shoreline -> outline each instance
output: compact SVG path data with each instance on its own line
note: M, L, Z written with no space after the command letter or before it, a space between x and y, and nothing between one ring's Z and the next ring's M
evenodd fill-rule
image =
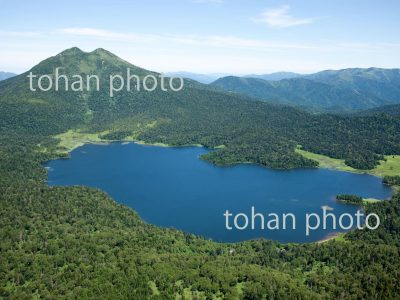
M130 136L119 140L104 140L99 136L109 133L109 131L105 131L97 133L82 133L71 129L64 133L55 136L53 137L60 140L58 146L64 148L58 152L62 154L66 154L86 144L108 144L116 142L131 142L139 145L165 147L200 147L209 148L201 144L176 145L172 145L160 142L149 143L138 139L134 136ZM304 157L318 162L319 166L316 168L359 174L366 174L380 178L382 178L387 175L395 175L400 173L400 156L392 155L385 156L389 162L384 162L387 164L391 164L396 165L393 167L392 165L387 168L382 164L370 170L363 170L355 169L345 164L343 159L337 159L303 150L299 144L294 151ZM219 145L211 149L220 149L225 148L225 145ZM251 164L258 164L254 162L239 162L232 165L248 163ZM394 186L391 186L395 193L398 187Z
M350 230L345 232L341 232L333 233L329 234L320 240L311 243L322 244L332 240L343 241L345 241L344 237L347 232L352 231Z
M106 140L101 138L100 136L109 132L107 131L96 133L82 133L70 130L66 132L53 137L59 140L58 147L63 149L58 150L57 153L68 154L74 150L87 144L106 145L119 142L124 143L134 143L139 145L161 147L169 147L173 148L188 147L202 147L210 149L220 149L225 148L225 145L219 145L213 148L209 148L201 144L174 145L158 142L151 143L141 140L137 139L133 136L122 139L116 140Z
M105 132L93 134L83 134L79 132L74 132L72 129L64 133L53 137L59 140L58 148L65 148L56 150L56 153L70 157L70 153L80 147L84 146L85 144L102 145L108 145L112 143L119 143L126 144L133 143L138 145L170 148L177 147L206 147L200 144L182 145L179 146L156 142L157 143L150 143L130 137L119 140L105 140L100 138L100 135L105 134ZM332 233L328 234L320 240L309 242L297 243L300 244L321 244L332 240L345 241L344 237L351 229L349 231ZM321 165L316 168L333 170L358 174L368 174L379 178L383 178L380 176L363 170L359 170L348 167L341 169L340 167ZM363 200L365 205L379 201L386 201L369 198ZM391 186L393 194L398 190L398 186ZM233 165L242 164L257 164L252 162L240 162ZM220 149L225 147L224 144L210 149ZM300 149L296 149L296 153L303 154L298 151L307 152ZM58 157L57 159L62 159L62 157Z
M302 146L298 146L295 150L295 152L304 157L318 162L319 164L318 168L328 169L333 170L346 172L358 174L366 174L381 178L385 176L394 176L400 174L400 155L386 155L385 157L386 161L380 161L380 164L373 169L367 170L356 169L346 165L344 162L344 159L340 159L332 158L327 156L306 151L300 148Z

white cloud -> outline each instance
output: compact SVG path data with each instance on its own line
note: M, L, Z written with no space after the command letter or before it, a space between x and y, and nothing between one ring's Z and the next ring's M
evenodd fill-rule
M289 15L290 5L285 5L278 8L271 9L267 9L267 10L263 12L259 18L254 19L255 22L264 23L270 27L277 28L284 28L301 25L313 23L317 18L297 18Z
M325 69L337 69L347 67L368 67L372 65L382 67L398 67L400 63L398 54L400 45L397 41L372 43L363 41L329 40L318 40L311 42L284 40L259 39L225 35L148 34L135 32L113 31L96 28L71 27L52 31L34 32L24 31L18 32L0 31L0 36L5 36L0 39L0 70L20 72L24 71L46 58L73 46L77 46L85 51L91 51L96 48L105 48L131 63L156 71L171 71L184 70L207 73L223 72L228 73L259 73L286 70L298 72L310 72Z
M129 33L124 33L106 30L102 29L92 28L70 27L72 28L64 28L60 30L63 33L71 35L82 36L96 38L111 40L122 41L136 41L140 42L152 40L156 40L158 36L152 35L135 34Z
M233 51L238 50L277 51L303 50L307 51L330 52L377 52L389 47L388 44L377 43L375 44L356 42L332 41L330 40L320 41L313 43L296 43L288 41L284 41L263 39L252 39L233 36L208 35L204 36L194 35L179 35L165 34L167 35L128 33L118 32L94 28L84 28L77 27L73 28L64 28L57 31L69 35L79 37L83 37L87 40L92 39L99 40L102 42L110 41L121 45L134 45L141 48L152 47L157 48L174 46L176 50L186 47L192 47L206 49L226 48ZM390 44L392 48L397 44Z
M214 47L247 48L263 50L284 49L314 49L314 46L306 45L302 44L267 40L248 39L231 36L220 36L216 35L212 36L182 35L156 35L144 34L124 33L92 28L77 28L66 28L60 29L60 32L70 35L83 36L91 38L110 40L124 42L152 42L160 44L161 43L174 43L184 45L209 46Z
M127 46L133 46L143 48L158 48L173 47L177 50L184 46L204 49L209 48L209 50L220 48L220 49L241 50L272 51L278 51L303 50L308 51L331 52L335 51L372 52L381 51L388 48L398 48L400 44L392 43L378 43L372 44L368 43L356 42L324 40L317 41L313 43L292 42L276 40L260 39L252 39L226 35L193 35L151 34L133 33L113 31L98 28L80 27L61 28L54 32L0 31L0 36L8 37L12 38L17 37L29 37L54 38L58 37L65 42L79 42L86 41L87 44L100 43L107 45L114 44L120 47Z

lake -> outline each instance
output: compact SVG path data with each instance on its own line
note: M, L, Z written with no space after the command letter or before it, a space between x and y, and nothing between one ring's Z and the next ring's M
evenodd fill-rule
M159 226L175 228L223 242L232 242L260 238L274 239L283 242L310 242L323 239L335 233L329 220L327 229L312 230L308 237L305 233L306 214L316 213L322 216L322 206L328 206L328 212L337 215L344 213L354 215L359 208L355 206L336 202L335 198L336 194L355 194L365 197L384 199L391 197L391 189L381 183L381 179L370 175L358 174L321 169L273 170L250 164L243 164L230 167L217 167L198 158L202 154L207 153L207 149L199 147L166 147L146 146L133 143L113 143L106 145L87 144L71 152L71 158L51 161L47 163L49 184L58 186L81 185L96 187L106 192L118 202L134 209L145 221ZM235 214L244 213L251 219L251 210L253 206L256 213L263 213L266 223L269 219L267 214L274 213L280 216L284 213L293 213L296 218L296 230L292 229L291 221L286 229L261 229L261 217L254 219L255 226L254 230L249 226L242 230L235 229L228 230L224 214L227 210L234 215L229 220L231 228ZM245 219L238 217L237 222L244 226Z

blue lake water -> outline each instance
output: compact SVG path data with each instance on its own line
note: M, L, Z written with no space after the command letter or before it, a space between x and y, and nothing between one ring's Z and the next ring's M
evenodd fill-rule
M322 217L322 206L329 206L329 212L338 215L344 213L355 214L358 207L336 202L335 198L337 194L355 194L365 197L384 199L391 197L391 189L381 183L380 179L371 175L355 174L323 169L273 170L250 164L227 167L218 167L199 159L200 155L208 151L203 148L194 147L172 148L146 146L130 143L113 143L108 145L97 145L87 144L71 152L71 158L51 161L46 164L49 170L48 185L84 185L99 188L111 195L116 201L136 210L144 221L160 226L172 227L219 241L227 242L240 241L257 238L266 238L286 242L309 242L323 239L335 232L330 221L326 230L320 229L311 232L307 237L305 233L305 215L315 212ZM280 227L283 213L293 213L296 218L296 227L294 231L290 221L287 229L271 230L266 227L269 213L276 213L280 218ZM245 213L249 219L249 224L246 230L237 230L233 225L233 217L239 213ZM264 214L265 228L261 229L260 218L255 218L255 230L251 229L251 207L258 213ZM234 215L229 219L232 230L226 230L226 219L224 214L227 209ZM237 219L239 226L244 226L245 220L243 216Z

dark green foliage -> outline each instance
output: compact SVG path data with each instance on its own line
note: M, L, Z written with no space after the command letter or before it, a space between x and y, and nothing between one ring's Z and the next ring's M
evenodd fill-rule
M351 204L362 205L363 203L363 198L356 195L346 194L339 194L341 195L337 195L336 198L338 201L342 201Z
M369 116L381 114L386 114L394 116L399 116L400 114L400 104L395 104L393 105L386 105L371 109L365 110L360 111L355 113L355 115L362 116Z
M211 299L214 294L234 298L260 299L259 296L278 299L358 298L369 299L395 299L400 292L398 284L400 263L399 251L400 243L400 203L398 194L392 200L368 205L367 211L376 213L381 217L382 223L379 229L356 231L347 235L351 242L340 242L332 241L321 244L284 245L262 240L231 244L219 244L177 231L159 228L142 222L132 210L116 203L103 193L90 188L78 187L48 187L44 181L46 174L39 163L52 157L51 153L43 154L36 152L38 142L43 141L51 150L54 144L45 138L20 135L17 143L15 136L2 135L0 151L1 155L0 208L0 295L5 298L30 298L33 294L45 298L77 298L144 299L155 297L149 283L154 281L161 299L173 298L186 288Z
M157 90L153 92L139 91L120 91L110 98L108 78L110 74L119 74L126 77L126 67L142 77L148 74L157 74L134 66L101 49L88 53L72 48L42 62L32 69L33 74L53 74L55 67L62 67L62 74L97 74L101 80L100 91L93 90L80 92L62 91L62 83L59 91L39 92L30 92L26 73L0 82L0 127L6 131L17 130L32 134L54 135L72 129L80 129L95 132L113 129L107 136L112 140L128 136L132 132L139 132L138 138L147 142L162 142L174 145L202 144L210 148L225 144L226 148L209 153L204 158L218 164L229 164L249 161L276 168L316 167L316 163L295 153L295 148L299 143L306 150L336 158L343 158L349 166L361 169L370 169L376 166L384 154L400 154L400 117L392 116L371 116L343 117L331 115L312 115L296 109L255 101L245 97L217 91L207 86L189 80L185 81L184 89L177 93ZM156 122L154 127L141 126L138 131L138 124L146 124Z
M100 136L102 139L109 140L122 140L132 134L132 132L130 131L114 131L116 132L107 133L109 134L104 134Z
M400 256L400 195L395 195L392 200L366 206L367 212L375 212L382 218L380 229L356 231L346 235L346 241L331 241L321 244L294 244L282 245L271 241L259 240L233 244L220 244L172 229L163 229L142 222L134 211L115 202L101 191L84 187L49 187L46 183L46 172L41 164L57 156L54 134L77 128L98 131L112 128L114 134L107 138L120 137L127 134L129 125L157 121L156 126L143 129L140 138L150 141L165 142L177 145L200 143L212 147L224 144L226 148L214 151L204 158L220 164L250 161L279 168L306 166L315 166L315 162L299 157L293 150L299 142L308 150L349 158L358 156L378 159L380 154L398 153L399 120L391 117L340 118L335 116L312 116L294 109L269 105L219 93L190 82L185 93L119 95L111 100L104 94L38 93L34 96L26 91L25 83L19 76L0 82L0 299L175 299L190 294L194 298L263 299L397 299L400 292ZM72 49L37 67L45 73L61 62L72 68L83 65L89 69L104 59L111 70L121 62L102 49L90 54Z
M384 176L383 181L384 184L391 185L400 185L400 176Z

